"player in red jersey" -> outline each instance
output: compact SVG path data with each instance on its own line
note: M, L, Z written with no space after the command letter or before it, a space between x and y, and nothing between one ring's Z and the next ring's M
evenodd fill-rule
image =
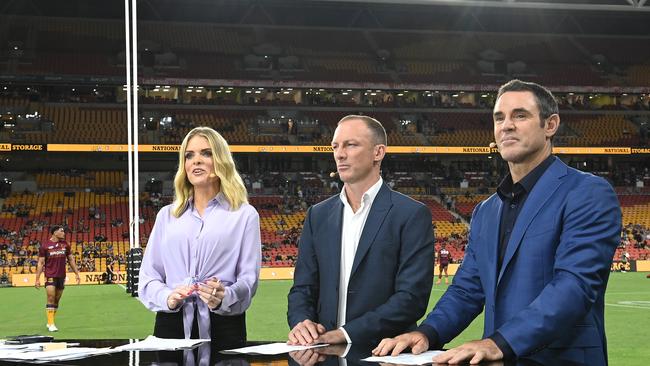
M448 284L448 266L450 262L451 258L450 252L446 248L446 243L442 243L440 251L438 252L439 264L439 270L438 279L435 284L441 284L443 270L445 275L445 284Z
M54 323L54 320L58 305L64 289L66 274L66 259L72 269L76 275L76 283L80 284L80 276L75 262L74 255L71 253L70 246L65 240L65 234L63 226L52 226L50 230L52 236L49 240L42 244L39 250L39 258L36 275L35 286L36 290L40 288L40 275L45 270L45 285L47 297L46 311L47 315L47 327L49 331L53 332L58 330Z

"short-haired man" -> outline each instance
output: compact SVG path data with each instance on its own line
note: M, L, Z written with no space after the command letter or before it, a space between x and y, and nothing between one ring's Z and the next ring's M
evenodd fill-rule
M76 276L76 283L80 284L80 276L75 261L74 256L71 252L70 246L65 240L65 232L63 226L52 226L50 230L51 234L51 238L40 246L39 253L39 258L37 266L35 285L36 290L40 288L40 276L44 269L45 273L45 285L47 297L46 311L47 317L47 329L52 332L59 331L55 324L55 317L65 285L66 271L66 259Z
M433 231L430 211L425 205L390 189L380 177L380 166L386 152L387 139L385 130L378 120L365 116L350 115L340 120L333 137L332 146L338 174L344 185L341 193L313 206L308 210L301 235L293 285L288 296L288 322L291 330L288 336L290 344L346 343L372 344L384 337L394 336L406 329L414 329L416 322L426 310L433 279Z
M552 154L552 139L560 124L557 104L550 91L537 84L513 80L500 87L493 111L495 141L502 157L508 164L510 173L500 184L495 194L477 205L473 213L468 244L464 260L451 285L418 329L381 342L372 352L380 355L397 354L409 346L415 354L430 348L440 348L459 334L484 310L484 339L466 343L435 357L433 361L439 363L478 362L506 358L531 358L544 364L581 364L603 366L607 364L606 341L604 327L604 297L613 256L619 241L621 222L621 212L617 198L611 186L602 178L570 168Z

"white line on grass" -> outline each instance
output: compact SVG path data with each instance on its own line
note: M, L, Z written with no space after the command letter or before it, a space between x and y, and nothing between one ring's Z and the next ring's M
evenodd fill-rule
M650 310L650 307L636 306L630 305L616 304L610 303L606 303L606 306L613 306L622 307L639 309Z

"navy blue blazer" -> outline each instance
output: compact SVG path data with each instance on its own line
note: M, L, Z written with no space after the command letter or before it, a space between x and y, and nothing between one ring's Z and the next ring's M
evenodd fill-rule
M431 346L438 347L456 337L481 311L485 311L484 338L497 331L503 336L518 357L563 360L595 366L607 364L606 340L604 326L604 297L614 251L619 243L621 224L621 210L615 193L609 183L599 177L570 168L557 158L552 164L537 182L523 206L510 237L501 270L497 274L500 217L503 203L496 193L476 206L471 223L469 242L463 262L452 284L423 323L434 328L440 337L441 344Z
M434 245L431 213L425 205L391 189L384 183L373 202L358 245L352 268L348 287L345 329L353 343L377 344L383 337L393 337L409 329L414 329L416 323L425 313L432 285L433 275ZM336 329L338 309L342 222L344 206L338 194L311 207L307 213L299 244L299 252L294 275L294 283L288 295L288 322L291 329L305 318L320 323L328 330Z

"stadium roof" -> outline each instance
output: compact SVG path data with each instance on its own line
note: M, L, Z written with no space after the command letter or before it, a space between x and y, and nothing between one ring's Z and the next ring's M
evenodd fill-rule
M342 2L378 3L389 4L407 4L430 5L466 6L479 7L516 8L537 9L572 10L605 11L650 11L650 3L646 0L561 0L557 1L539 0L433 0L319 0L319 1Z
M138 0L138 21L210 23L239 26L278 27L325 27L355 29L373 29L441 31L498 32L623 36L647 39L650 34L650 0ZM124 19L124 4L119 1L91 0L0 0L0 16L72 17L98 19L111 19L119 21Z

